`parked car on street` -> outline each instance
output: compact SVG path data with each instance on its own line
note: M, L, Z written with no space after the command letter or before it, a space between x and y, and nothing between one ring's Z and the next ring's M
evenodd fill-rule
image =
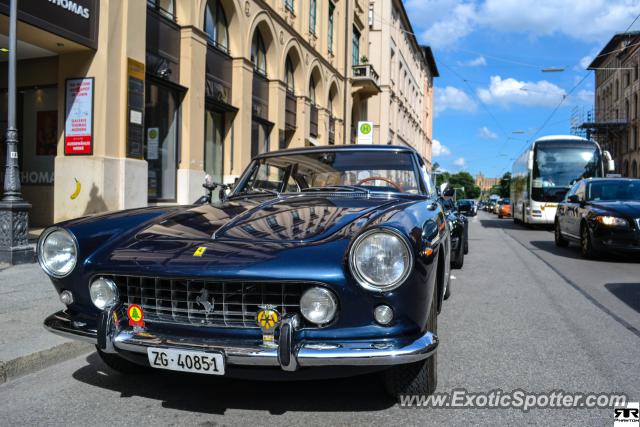
M451 242L449 221L432 188L425 163L415 151L405 147L360 145L293 149L262 154L253 159L229 194L221 193L222 200L187 206L159 206L86 217L61 223L45 230L38 243L38 259L67 308L46 318L44 326L54 333L95 344L100 357L109 367L125 373L140 372L143 367L217 375L276 379L321 377L379 371L390 395L433 393L437 383L437 316L449 291Z
M570 189L565 198L558 207L555 219L555 242L557 246L564 247L568 246L571 240L580 243L581 254L586 258L595 258L604 253L619 252L640 253L640 179L606 178L590 178L578 182Z
M467 216L473 216L477 215L477 206L474 200L470 199L462 199L457 202L457 206L458 212Z
M511 203L510 199L506 198L499 201L497 211L498 209L498 218L511 217Z
M445 213L450 230L451 240L451 267L455 269L461 269L464 264L464 256L469 252L468 233L468 221L467 217L459 212L452 198L446 198L453 196L453 192L447 194L448 188L444 193L445 197L440 200Z

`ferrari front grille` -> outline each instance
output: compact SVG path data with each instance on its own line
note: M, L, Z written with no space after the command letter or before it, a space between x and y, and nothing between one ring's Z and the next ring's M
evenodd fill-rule
M195 279L173 279L153 277L125 276L109 276L118 286L121 303L127 307L132 304L138 304L143 309L145 321L183 324L213 327L257 328L256 317L262 306L273 306L282 316L300 313L300 299L302 294L312 284L284 282L214 281Z

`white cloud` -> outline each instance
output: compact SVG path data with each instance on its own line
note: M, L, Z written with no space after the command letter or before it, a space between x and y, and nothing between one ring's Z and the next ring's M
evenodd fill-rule
M451 151L438 140L434 139L433 141L432 148L432 153L433 157L437 157L450 155Z
M545 106L545 107L557 105L566 94L565 90L556 85L545 80L534 82L519 81L513 78L508 78L504 79L499 76L491 76L489 87L478 89L477 94L482 101L488 104L494 104L507 108L511 105L536 106Z
M595 95L594 91L590 90L582 89L574 96L578 99L577 100L583 103L592 104L594 103L594 99Z
M494 140L498 138L498 136L495 132L491 131L488 127L485 126L479 129L479 137L486 140Z
M460 157L453 161L453 163L454 165L459 167L462 168L465 166L465 161L464 157Z
M437 114L448 109L461 111L472 112L476 110L477 106L476 102L469 97L465 91L452 86L448 86L444 88L435 87L435 92L434 107Z
M466 61L459 62L460 65L466 67L475 67L484 66L487 64L486 59L482 56L477 56L479 57Z
M449 9L449 13L439 20L435 22L424 31L421 36L422 41L436 48L443 48L451 46L474 30L476 18L475 5L467 3L460 3Z
M406 0L405 5L412 20L420 30L421 42L440 48L450 47L473 32L480 28L506 33L523 33L535 37L562 34L583 41L605 42L615 33L624 30L640 12L640 2L635 0L492 0ZM635 28L640 28L640 22L636 22Z

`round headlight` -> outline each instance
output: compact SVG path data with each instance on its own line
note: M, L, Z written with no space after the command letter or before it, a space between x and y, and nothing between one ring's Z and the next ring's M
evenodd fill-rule
M309 321L318 325L322 325L330 322L335 316L337 309L337 301L332 292L326 289L318 287L314 287L305 291L300 300L300 307L302 315Z
M350 264L352 272L360 285L367 289L377 291L388 291L396 288L404 282L410 273L413 263L413 259L409 243L400 235L390 230L375 229L364 233L355 241L350 254Z
M73 270L76 264L77 258L77 247L74 238L71 233L64 229L60 228L55 228L47 231L41 238L38 247L38 255L39 263L46 273L57 278L61 278L70 274Z
M98 278L91 283L90 288L90 296L93 303L96 307L102 310L115 304L118 298L118 292L116 284L112 280L105 278Z

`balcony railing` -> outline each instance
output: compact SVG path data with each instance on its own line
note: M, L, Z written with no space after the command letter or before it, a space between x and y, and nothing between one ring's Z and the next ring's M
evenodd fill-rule
M381 91L378 85L379 80L379 76L371 64L362 64L352 66L353 74L353 93L357 92L367 97L375 95Z
M296 129L297 113L297 101L295 95L289 92L288 92L286 96L285 103L285 130L292 130Z
M372 80L377 85L379 81L379 76L371 64L362 64L360 65L353 65L353 76L354 80Z
M314 105L311 106L310 123L310 135L313 137L318 137L318 108Z

